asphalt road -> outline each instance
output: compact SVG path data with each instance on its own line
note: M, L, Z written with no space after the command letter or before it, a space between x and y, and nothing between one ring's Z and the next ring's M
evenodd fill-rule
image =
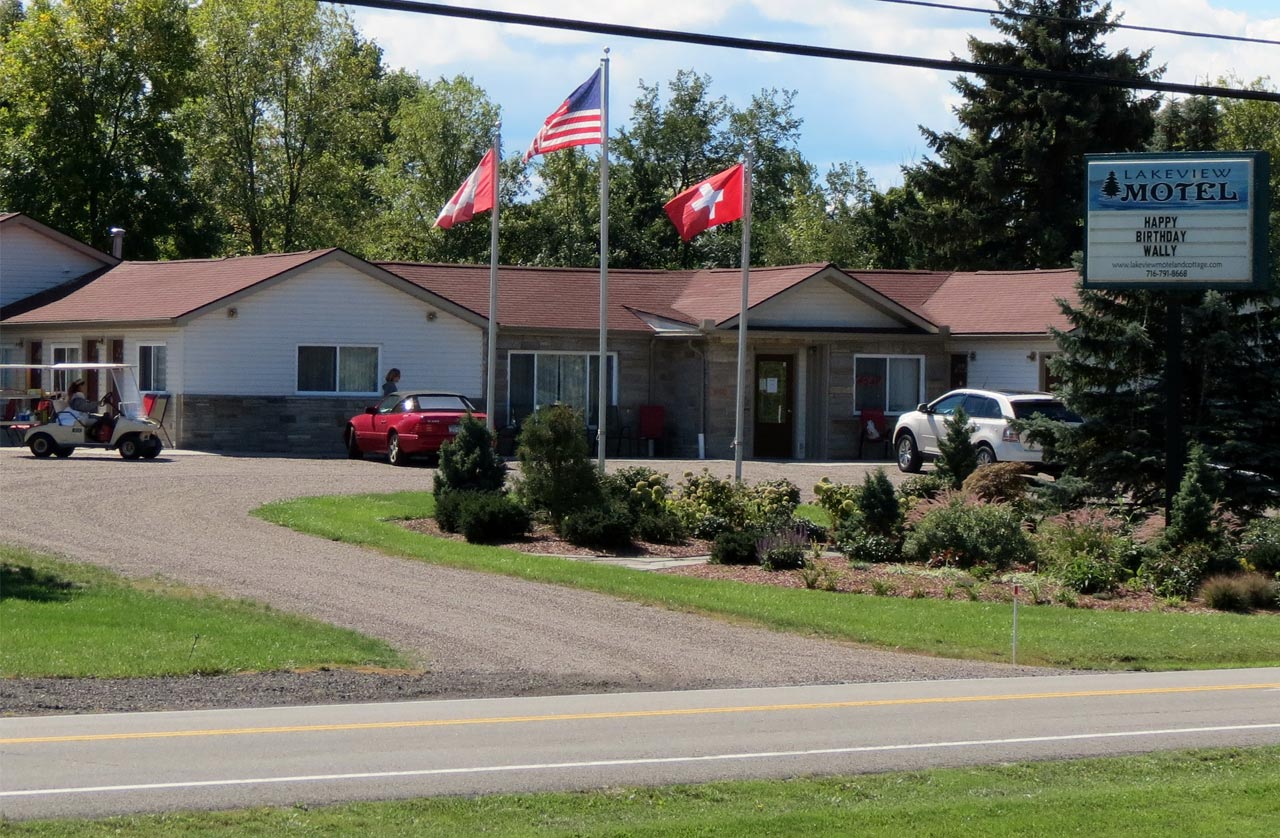
M1280 668L1227 671L1067 676L761 689L403 703L249 710L0 719L0 749L6 765L0 787L0 813L9 818L101 816L118 813L553 790L862 772L1133 753L1178 747L1241 746L1280 742Z

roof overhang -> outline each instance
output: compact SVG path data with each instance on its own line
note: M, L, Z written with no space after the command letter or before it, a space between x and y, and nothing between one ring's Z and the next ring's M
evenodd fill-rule
M74 250L107 266L116 266L121 260L42 223L22 213L16 213L0 220L0 224L11 225L20 225L40 234L70 249Z

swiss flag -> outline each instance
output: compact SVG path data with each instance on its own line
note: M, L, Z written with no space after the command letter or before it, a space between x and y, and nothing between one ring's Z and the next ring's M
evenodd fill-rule
M494 185L496 181L495 156L492 147L443 208L436 219L434 226L446 229L458 224L470 221L475 213L493 209Z
M694 236L710 227L742 218L744 213L743 201L744 189L744 165L739 163L689 188L665 204L664 209L684 241L690 241Z

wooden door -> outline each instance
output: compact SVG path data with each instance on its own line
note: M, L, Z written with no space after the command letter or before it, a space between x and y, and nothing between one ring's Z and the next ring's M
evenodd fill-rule
M754 437L753 456L763 458L780 458L785 459L793 457L794 424L793 419L793 388L792 383L793 357L788 355L757 355L755 366Z

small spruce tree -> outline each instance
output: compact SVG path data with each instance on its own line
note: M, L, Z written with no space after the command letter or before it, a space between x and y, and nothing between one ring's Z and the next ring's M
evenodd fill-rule
M547 513L553 526L558 530L566 514L602 503L602 492L597 470L589 458L583 414L566 405L553 405L539 409L525 420L518 440L517 455L523 476L517 487L528 509Z
M977 450L971 440L971 435L977 428L969 422L969 418L962 408L957 408L954 414L945 421L946 436L938 441L940 454L937 463L938 473L946 478L952 489L959 489L966 478L977 469Z
M445 443L440 449L439 466L434 480L433 493L437 498L446 491L482 491L497 492L503 490L508 466L496 455L493 435L484 423L468 414L462 421L460 431L454 439Z
M866 475L857 503L862 515L863 528L877 535L896 536L900 530L903 516L894 487L885 474L883 469L876 469L874 473Z
M1190 448L1184 475L1178 491L1172 500L1169 525L1165 531L1163 540L1167 549L1177 549L1193 543L1200 543L1215 547L1221 545L1222 535L1216 524L1214 509L1214 489L1217 482L1209 467L1205 448L1194 443Z

